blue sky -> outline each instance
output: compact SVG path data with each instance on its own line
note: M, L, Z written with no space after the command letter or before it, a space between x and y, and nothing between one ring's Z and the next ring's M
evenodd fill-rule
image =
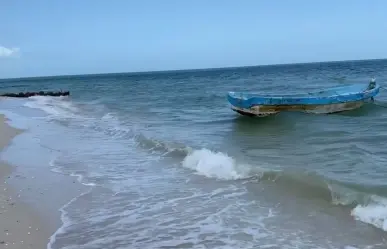
M0 78L52 75L121 72L219 67L285 63L376 58L387 58L387 1L345 0L336 1L278 0L197 0L187 1L179 0L126 0L105 1L99 0L65 1L39 0L31 1L14 0L0 2Z

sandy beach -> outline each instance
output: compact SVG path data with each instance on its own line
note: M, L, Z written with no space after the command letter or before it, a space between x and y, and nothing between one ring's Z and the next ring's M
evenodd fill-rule
M11 179L12 175L11 174L15 167L8 164L0 160L0 177L1 181L0 186L0 248L31 249L41 249L46 248L50 235L55 231L49 231L48 227L42 221L33 208L23 202L21 191L12 188L7 184L7 180ZM15 129L6 124L4 115L0 115L0 152L10 143L13 138L22 132L22 130Z

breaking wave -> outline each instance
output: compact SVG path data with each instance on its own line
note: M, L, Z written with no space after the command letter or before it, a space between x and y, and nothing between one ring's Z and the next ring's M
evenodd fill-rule
M187 168L194 170L199 174L207 177L220 179L227 180L231 180L242 179L248 177L251 173L251 167L246 164L239 164L231 157L223 153L219 152L214 152L207 149L201 149L199 150L195 150L188 154L183 160L182 165Z
M248 180L248 183L271 183L281 190L291 194L306 198L320 198L335 205L340 205L351 209L350 213L355 219L374 226L387 232L387 198L382 195L387 192L385 187L375 187L371 186L365 187L359 185L355 186L337 181L312 173L299 171L292 172L284 170L282 171L274 171L254 165L239 163L234 159L226 154L219 152L214 152L207 149L201 149L190 152L182 161L182 165L186 168L196 171L197 174L207 177L222 180ZM362 191L357 190L362 188Z

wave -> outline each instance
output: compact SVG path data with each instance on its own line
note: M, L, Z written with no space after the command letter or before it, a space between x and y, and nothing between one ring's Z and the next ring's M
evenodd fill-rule
M166 156L173 157L177 159L184 157L193 150L192 148L180 143L171 143L173 142L168 143L166 142L160 141L156 139L149 138L140 132L137 132L133 137L135 141L137 146L146 150L153 152L157 152L161 154L161 156Z
M56 241L58 235L64 233L68 227L69 227L73 224L68 215L68 213L66 210L70 205L79 199L79 198L88 194L92 191L92 188L91 188L70 200L69 202L59 209L59 211L61 214L60 219L61 217L62 224L50 237L47 245L47 249L52 249Z
M208 177L226 180L230 180L243 179L249 177L251 173L251 167L246 164L241 164L237 163L235 159L221 152L214 152L210 150L206 149L201 149L199 150L194 150L186 156L183 160L182 165L187 168L197 171L201 175Z
M387 199L385 198L379 197L381 196L372 195L369 203L364 205L360 204L353 209L352 208L351 214L355 219L372 225L385 231L387 231Z
M223 152L216 152L206 148L192 148L184 144L167 142L148 137L141 132L141 129L137 130L133 127L122 125L114 114L110 113L105 114L99 120L104 123L108 127L100 128L111 135L115 134L119 137L129 136L134 139L136 146L154 153L158 153L162 157L168 157L173 158L179 162L182 167L189 169L202 176L218 180L234 181L244 180L250 183L254 183L258 182L275 184L275 188L285 191L290 191L295 195L317 198L321 198L335 205L339 205L351 208L351 215L357 220L367 223L384 230L387 231L387 198L385 195L387 192L385 186L366 186L342 182L319 175L315 173L303 171L277 170L259 165L242 162ZM41 97L32 97L30 101L24 104L28 107L41 109L52 116L59 117L76 117L85 118L77 107L70 101L63 98ZM90 125L97 125L94 120Z
M197 174L221 180L248 180L248 183L260 182L265 183L273 183L278 188L296 195L309 198L321 198L335 205L345 206L351 208L350 214L357 220L370 224L387 232L387 198L374 193L381 192L385 189L376 187L364 187L360 185L355 186L327 178L314 173L298 171L275 171L265 168L238 162L233 158L224 153L211 151L207 149L201 149L199 150L194 150L185 157L182 162L183 167L195 170Z
M387 204L384 203L384 197L387 192L386 186L367 186L350 183L342 182L311 172L296 170L273 170L271 166L254 165L241 161L235 159L226 153L213 151L206 148L196 149L182 144L168 143L149 138L143 135L137 135L136 140L139 146L148 150L160 152L162 156L170 156L178 159L182 167L193 170L195 174L218 180L246 180L252 182L274 183L276 187L288 191L292 191L292 194L299 195L306 197L316 197L321 198L335 205L340 205L355 208L352 214L355 218L364 221L372 218L365 218L365 214L361 214L359 210L369 210L374 213L371 209L375 209L375 205L386 213L380 212L381 216L377 216L387 224ZM380 222L372 221L378 227L384 229Z

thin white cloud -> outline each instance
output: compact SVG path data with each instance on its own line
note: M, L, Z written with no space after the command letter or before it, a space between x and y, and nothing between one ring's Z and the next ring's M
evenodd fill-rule
M0 57L9 57L14 56L18 54L20 50L19 48L7 48L0 45Z

